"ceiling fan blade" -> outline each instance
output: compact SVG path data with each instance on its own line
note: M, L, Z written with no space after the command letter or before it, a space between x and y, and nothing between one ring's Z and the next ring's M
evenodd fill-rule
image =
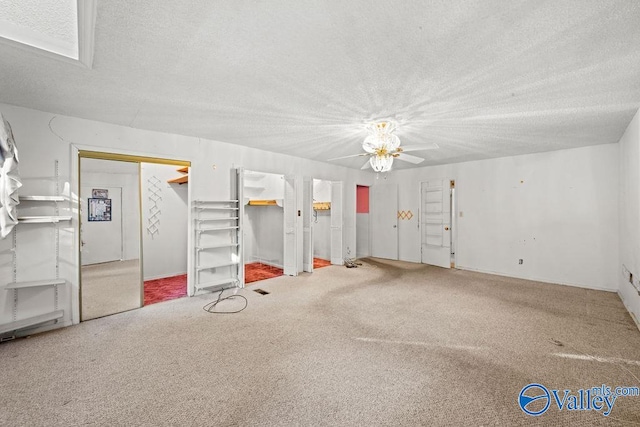
M370 161L369 160L363 165L364 166L360 169L365 170L371 167L370 165Z
M344 156L336 158L329 159L326 161L333 161L342 159L358 157L364 156L368 156L371 154L369 153L361 153L359 154Z
M415 145L401 146L400 148L402 153L403 152L418 151L436 149L440 147L437 144L433 143L434 144L426 145Z
M415 156L407 154L401 153L397 154L397 159L400 160L406 161L414 164L418 164L424 161L425 159Z

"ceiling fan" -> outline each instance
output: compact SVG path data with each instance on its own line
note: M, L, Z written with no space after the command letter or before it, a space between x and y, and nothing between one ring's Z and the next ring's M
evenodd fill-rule
M433 149L438 148L437 144L425 145L423 146L415 145L400 147L400 139L393 133L397 127L393 122L384 121L382 122L370 123L367 127L370 133L363 142L362 146L365 152L358 154L329 159L328 161L332 161L349 158L358 157L370 157L361 169L366 169L370 167L377 172L385 172L390 170L394 159L405 161L415 164L422 163L425 159L412 155L406 154L406 152Z

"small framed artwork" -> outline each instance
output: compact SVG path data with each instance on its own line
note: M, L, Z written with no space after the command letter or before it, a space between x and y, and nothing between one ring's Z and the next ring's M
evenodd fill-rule
M88 221L111 221L111 199L97 198L89 198L88 201Z
M92 196L93 198L97 198L108 199L108 190L106 189L92 189Z

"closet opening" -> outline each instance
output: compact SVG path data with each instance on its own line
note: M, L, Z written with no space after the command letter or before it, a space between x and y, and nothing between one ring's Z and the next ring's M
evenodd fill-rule
M248 284L267 279L284 275L284 213L285 179L283 175L244 170L243 188L244 204L243 236L244 260L244 283Z
M313 272L314 268L318 268L330 265L343 265L342 225L343 221L342 213L343 193L342 182L313 179L305 177L302 190L303 210L302 267L304 272Z
M324 267L331 265L331 212L332 190L332 181L313 179L313 201L312 210L313 214L312 223L313 253L313 269Z
M79 211L80 237L79 248L80 270L80 320L84 321L138 308L147 305L187 295L187 248L189 196L187 187L169 182L178 175L177 166L188 172L189 162L105 153L79 151Z

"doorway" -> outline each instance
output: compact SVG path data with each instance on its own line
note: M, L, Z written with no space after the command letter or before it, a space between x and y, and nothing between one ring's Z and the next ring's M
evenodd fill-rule
M398 188L397 184L379 184L371 187L371 212L370 216L371 224L371 229L376 231L371 237L371 255L375 257L396 260L398 259Z
M421 235L421 262L446 268L455 268L455 261L453 219L452 213L455 212L455 180L441 179L421 182L421 217L420 221Z
M284 217L285 179L283 175L251 171L243 171L244 218L243 223L244 257L244 280L247 284L284 275Z
M180 297L187 294L186 272L188 212L188 192L186 188L176 191L167 181L177 175L176 166L189 167L187 162L115 154L80 151L79 158L80 288L80 320L84 321L138 308L168 298L152 301L147 299L149 279L166 279L166 268L171 269L169 276L180 276ZM176 261L182 266L176 267Z
M369 197L369 186L356 185L356 258L361 258L371 256L370 243L370 230Z
M313 268L320 268L331 264L338 265L343 265L343 242L342 238L343 222L343 183L339 181L326 181L305 177L302 194L303 204L302 216L303 220L302 259L302 271L313 272Z
M80 192L81 272L82 284L81 311L81 320L88 320L141 307L140 223L139 196L139 167L137 163L88 158L80 160L80 178L82 183Z
M331 237L332 195L332 182L318 179L313 179L312 200L311 237L313 241L313 248L312 255L313 269L324 267L330 265L332 257Z

